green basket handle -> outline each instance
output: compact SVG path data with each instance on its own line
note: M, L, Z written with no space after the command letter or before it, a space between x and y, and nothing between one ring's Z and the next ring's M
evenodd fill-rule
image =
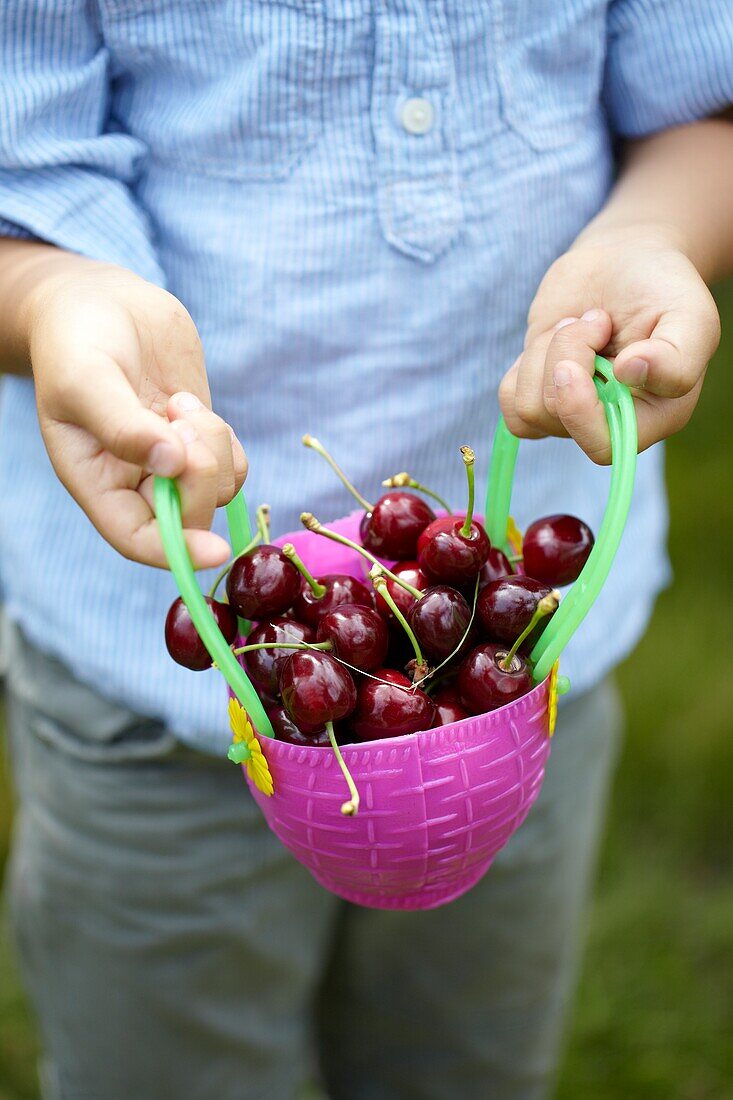
M596 600L606 580L622 537L633 493L638 443L636 415L630 389L615 379L611 364L597 355L595 362L596 376L594 380L599 397L603 403L610 431L612 454L612 469L608 500L603 520L591 553L582 571L566 595L531 653L536 683L543 681ZM486 527L491 543L507 551L507 529L515 465L519 443L500 418L495 436L488 479L485 511Z
M637 446L636 416L630 390L615 379L610 363L596 356L596 388L605 408L612 443L612 471L608 502L595 545L580 575L564 599L532 652L535 681L544 680L598 595L608 574L622 536L633 492ZM154 481L154 505L165 553L182 598L209 653L260 734L273 737L274 731L261 701L246 673L229 648L198 585L184 539L179 493L174 480L156 477ZM514 471L519 443L500 418L495 437L488 480L485 512L487 532L493 545L507 549L506 535ZM241 490L226 508L232 549L235 556L242 551L251 539L251 527L245 498Z
M154 501L156 515L166 556L181 595L195 626L211 657L225 678L229 686L246 711L260 734L274 737L274 731L263 705L251 682L223 636L197 582L184 539L179 493L174 480L155 476L154 485ZM235 556L242 551L250 540L251 530L248 511L243 493L241 491L227 507L227 513L232 549Z

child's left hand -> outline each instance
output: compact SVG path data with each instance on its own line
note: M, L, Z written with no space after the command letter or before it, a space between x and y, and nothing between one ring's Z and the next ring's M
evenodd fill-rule
M673 232L665 227L630 227L599 233L587 232L547 271L530 309L524 350L502 380L499 393L500 405L509 429L518 437L572 436L593 461L603 464L610 462L610 441L604 412L592 381L595 353L613 357L616 377L633 388L639 429L639 451L685 427L698 401L706 368L720 341L720 324L714 300L695 267L675 244Z

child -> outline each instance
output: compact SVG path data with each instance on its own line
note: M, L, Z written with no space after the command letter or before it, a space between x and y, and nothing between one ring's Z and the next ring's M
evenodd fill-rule
M250 455L249 500L269 500L278 533L295 527L302 507L329 518L349 508L327 468L298 448L303 431L319 434L368 493L381 477L404 468L460 502L463 472L457 447L471 442L484 464L500 407L516 434L545 442L524 445L514 509L523 522L562 509L599 526L607 485L608 435L591 380L594 352L614 355L617 376L635 387L642 450L681 428L690 416L719 333L707 284L733 266L733 129L723 114L733 99L733 18L725 0L394 0L13 0L0 10L0 362L5 373L0 440L2 590L11 629L8 678L9 722L20 803L10 881L15 934L45 1044L45 1095L64 1100L221 1100L296 1097L318 1062L332 1097L542 1098L550 1086L577 959L577 942L619 722L609 671L636 643L667 575L661 447L642 456L628 532L607 589L563 663L572 683L539 805L478 887L448 908L410 915L348 908L319 888L271 836L224 752L229 739L221 680L177 669L164 652L161 624L175 590L165 565L151 506L152 473L178 477L189 550L199 568L220 566L229 552L211 517L242 485Z

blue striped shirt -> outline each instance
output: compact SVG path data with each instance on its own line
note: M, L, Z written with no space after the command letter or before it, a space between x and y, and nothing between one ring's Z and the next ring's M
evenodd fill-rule
M352 506L323 464L300 448L306 429L328 442L367 494L376 494L381 477L405 468L460 503L465 492L458 445L471 442L484 472L497 416L497 383L521 348L527 308L544 271L601 207L614 177L614 137L635 137L712 113L733 100L733 18L728 0L191 0L7 0L0 8L0 232L38 239L128 268L169 289L187 305L202 334L215 407L245 441L251 463L248 497L271 502L277 531L292 529L303 506L328 519ZM192 674L173 665L162 646L162 623L175 588L171 576L122 560L103 542L55 478L38 433L31 381L9 378L4 381L0 427L0 569L6 609L35 643L67 662L77 676L145 715L159 716L186 741L218 752L227 742L223 687L217 674ZM629 528L606 589L563 660L577 691L590 687L630 650L644 628L656 593L667 580L662 449L643 455ZM557 510L577 513L598 529L609 479L570 442L551 440L523 445L513 509L520 523Z

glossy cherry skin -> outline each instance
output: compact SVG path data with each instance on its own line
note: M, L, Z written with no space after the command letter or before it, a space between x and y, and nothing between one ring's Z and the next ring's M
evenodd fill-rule
M514 575L493 581L482 590L477 601L476 614L482 634L487 638L511 645L528 625L540 599L548 595L552 590L549 586L530 576ZM546 616L537 626L540 634L551 616Z
M436 707L436 714L435 727L446 725L466 719L470 715L461 704L455 687L448 686L441 688L434 693L432 697Z
M179 597L174 601L169 610L165 622L165 640L168 651L173 660L191 670L204 670L211 667L212 660L195 627L183 600ZM228 644L234 643L237 633L237 617L230 606L209 597L205 597L217 623Z
M357 705L349 724L356 740L361 742L413 733L431 728L435 720L436 708L429 696L420 689L414 689L406 676L394 669L379 669L372 674L379 679L364 678L357 688Z
M323 726L328 721L334 722L351 714L356 703L356 687L348 670L325 652L295 651L280 665L279 684L283 705L292 719L298 726L316 728Z
M260 619L266 616L279 615L289 608L298 595L301 584L300 574L277 546L263 545L236 559L228 575L226 586L230 603L240 617L247 619Z
M513 659L511 670L503 670L499 663L506 655L507 647L493 643L486 643L475 647L461 665L457 679L457 689L460 702L470 714L476 715L490 711L513 701L528 692L533 687L530 671L525 659L517 654Z
M513 575L514 571L508 557L497 547L492 546L486 561L482 567L479 576L479 591L493 581L504 577Z
M568 515L552 515L536 521L526 530L523 542L524 569L527 574L553 587L567 585L576 580L589 556L594 544L594 537L589 527L578 518Z
M417 548L418 556L431 539L437 534L451 531L456 521L458 521L462 524L466 517L455 513L450 515L443 515L436 518L423 530L418 539Z
M327 732L324 727L313 729L311 727L301 728L294 722L284 707L280 705L273 705L266 710L277 739L295 745L304 746L329 747L330 741Z
M435 517L433 510L422 498L403 490L391 490L382 496L374 506L371 518L365 526L363 536L363 545L374 554L384 559L393 560L413 558L416 554L418 536Z
M429 587L420 600L414 602L408 613L407 619L419 643L424 656L432 661L441 661L456 650L466 633L471 617L471 609L462 594L455 589L445 585Z
M392 568L392 572L420 591L424 591L430 583L416 561L409 560L396 563ZM408 611L415 601L415 597L409 592L387 576L386 581L387 589L403 615L407 615ZM380 595L376 593L375 601L377 610L390 626L394 625L402 630L401 624L397 623L392 611Z
M293 604L292 611L293 617L306 624L316 628L323 617L336 607L345 604L355 604L368 607L374 607L373 595L366 586L355 578L346 574L330 574L317 578L318 582L326 587L327 591L321 598L317 598L308 584L304 581L299 593Z
M363 671L368 671L383 666L387 652L389 640L389 632L383 619L373 608L351 604L344 604L337 607L321 618L317 633L317 642L329 641L332 646L331 652L338 658Z
M296 620L285 617L274 617L255 626L246 640L246 644L296 642L315 642L316 638L314 629ZM285 649L263 649L250 652L242 656L246 659L246 667L253 681L275 699L279 691L279 667L292 651Z
M475 521L471 525L469 536L462 534L462 520L455 520L452 527L448 530L437 531L424 545L422 551L418 553L418 562L424 573L436 583L464 585L477 577L489 554L490 542L482 525Z

